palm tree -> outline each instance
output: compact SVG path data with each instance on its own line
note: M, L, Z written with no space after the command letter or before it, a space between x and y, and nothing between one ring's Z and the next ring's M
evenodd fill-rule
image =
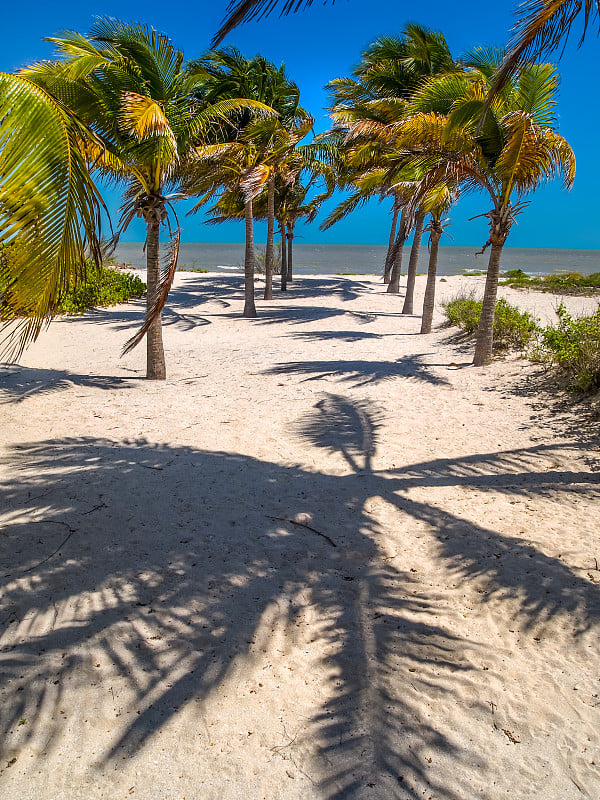
M410 22L399 36L383 36L374 41L363 53L350 78L337 79L327 84L332 96L330 111L339 132L344 130L348 170L345 179L346 185L355 186L365 172L372 174L373 168L384 167L385 180L376 190L380 197L394 196L389 244L384 269L384 279L390 292L397 292L403 243L410 233L405 214L396 235L397 221L402 202L391 190L390 159L398 163L393 133L395 125L406 115L408 102L423 81L434 75L457 69L443 34ZM416 226L408 272L407 292L402 313L412 314L415 281L424 214L418 211L414 217Z
M444 182L439 186L435 186L427 200L423 201L422 205L430 214L430 222L424 230L430 234L429 245L430 250L426 286L424 296L420 334L427 334L431 332L433 316L435 305L435 294L439 243L445 228L449 223L449 219L443 219L443 214L447 213L456 198L457 190L452 191L448 182Z
M45 322L50 320L61 297L84 272L86 254L91 253L98 264L100 260L99 238L101 198L89 173L81 147L82 141L95 142L94 134L49 93L23 76L0 73L0 243L13 243L9 269L6 264L0 275L0 319L10 319L16 314L17 322L8 322L9 331L4 341L7 355L18 357L26 346L38 336Z
M467 190L479 189L487 192L492 202L492 209L485 215L489 221L489 237L482 251L491 246L481 317L473 363L477 367L489 363L492 356L494 314L502 249L516 217L528 203L522 199L542 182L561 174L567 189L574 183L575 157L567 141L553 129L558 78L552 65L523 65L516 77L495 100L481 130L476 128L498 60L494 51L478 49L464 60L470 71L462 75L444 76L429 83L414 101L413 108L446 107L449 113L441 114L434 111L417 113L405 121L400 139L406 147L420 154L416 161L425 174L425 188L441 184L448 179Z
M227 114L244 107L265 111L264 105L253 101L226 100L198 109L191 99L204 77L183 70L183 53L175 49L167 37L145 26L104 19L98 21L87 36L72 32L50 39L58 47L60 62L38 64L26 72L28 77L46 88L75 111L99 139L86 146L86 153L96 171L108 179L125 186L120 229L124 230L137 215L146 223L147 309L144 324L125 346L125 353L147 336L147 378L166 379L166 370L162 337L161 314L175 274L179 243L179 230L172 202L180 197L181 169L193 144ZM160 265L159 234L162 224L167 225L172 241L167 265Z
M257 124L246 114L238 115L235 129L231 128L226 137L232 142L244 142L246 146L253 149L255 164L261 163L263 182L258 191L267 188L268 198L265 299L272 299L272 274L275 207L275 184L278 171L289 154L312 127L313 121L310 115L299 105L300 95L298 87L286 75L284 66L277 67L259 54L249 59L235 48L229 47L205 55L190 65L190 70L204 75L202 90L197 94L200 102L213 102L221 98L251 97L266 104L277 113L278 117ZM246 315L254 316L256 311L250 296L250 287L246 286ZM253 269L247 268L248 279Z

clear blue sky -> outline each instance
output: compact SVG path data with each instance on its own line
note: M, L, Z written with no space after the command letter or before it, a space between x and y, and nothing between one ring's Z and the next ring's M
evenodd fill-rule
M225 41L249 55L259 52L277 64L284 62L289 75L300 87L303 106L315 116L317 132L327 129L325 82L349 74L362 49L380 34L400 32L407 21L415 21L443 32L455 56L478 44L504 45L514 20L514 6L512 0L499 0L494 4L473 0L453 3L431 0L423 5L393 0L339 0L333 5L316 5L295 15L280 18L275 15L237 28ZM598 62L600 41L591 30L582 49L577 49L579 25L559 64L561 83L559 110L559 130L568 140L577 155L577 175L574 188L569 194L556 182L540 189L510 235L507 246L600 248L600 227L595 206L600 170L598 155L600 140L600 106L597 95ZM1 71L12 71L30 62L52 56L52 47L42 39L67 28L86 33L96 15L146 23L167 34L189 59L195 58L205 51L223 16L226 0L169 2L150 0L64 0L58 3L7 0L0 14L4 34L0 63ZM307 242L371 244L387 243L389 216L387 207L374 201L325 233L319 231L316 223L297 231ZM481 245L487 238L485 220L468 221L469 217L489 210L485 196L463 199L454 212L451 233L456 245ZM185 205L178 205L185 241L243 241L243 225L232 224L216 227L202 225L202 216L184 217ZM132 226L124 239L135 242L144 238L142 228ZM115 194L106 197L113 210L119 205ZM257 239L265 238L259 225Z

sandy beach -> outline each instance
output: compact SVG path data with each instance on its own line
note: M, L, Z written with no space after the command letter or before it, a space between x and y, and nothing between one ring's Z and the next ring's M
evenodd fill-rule
M600 796L600 503L600 446L574 411L565 410L556 391L543 385L539 367L511 356L481 370L470 367L473 345L459 341L436 310L433 334L419 336L420 318L400 315L404 294L388 296L377 277L309 277L269 303L257 299L258 319L242 319L242 277L179 273L163 317L168 378L165 383L145 381L145 347L120 359L120 350L143 317L143 301L55 321L16 364L0 368L2 415L0 533L0 799L5 800L473 800L594 800ZM560 298L547 294L501 290L513 302L549 322ZM438 281L438 300L450 299L465 285L481 292L484 278L452 277ZM575 314L597 308L594 298L565 298ZM415 308L420 308L425 278L418 278Z

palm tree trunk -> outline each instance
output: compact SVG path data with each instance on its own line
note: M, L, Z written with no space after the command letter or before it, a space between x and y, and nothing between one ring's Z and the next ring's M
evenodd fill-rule
M257 316L255 304L254 291L255 256L254 252L253 231L253 219L252 200L245 201L245 214L246 234L244 270L245 276L244 291L245 301L243 313L243 317L249 318L253 318Z
M272 286L274 251L273 243L274 231L274 218L275 212L274 208L275 192L275 176L274 173L269 177L268 185L267 208L267 236L265 256L265 281L264 300L273 300Z
M501 255L504 243L504 238L500 241L492 241L486 280L482 310L478 331L473 362L473 366L483 366L491 363L493 348L493 332L495 311Z
M396 234L396 229L400 208L396 200L394 200L392 221L389 239L388 250L386 256L383 277L384 284L389 284L391 271L393 262L393 251Z
M293 231L293 226L288 223L287 230L287 240L288 244L287 261L287 282L289 283L293 282L293 240L294 236Z
M437 267L439 242L441 238L442 232L441 226L438 228L434 219L431 225L431 240L427 280L424 298L422 321L420 333L427 334L431 333L433 315L435 303L435 287Z
M285 224L280 220L281 246L281 291L287 291L287 250L285 228Z
M160 273L159 250L159 224L158 219L151 218L147 224L146 258L147 266L147 314L152 308L159 291ZM147 349L147 367L146 378L154 380L166 380L166 369L162 335L162 326L161 315L158 315L146 333Z
M403 208L393 251L393 264L390 279L387 290L388 293L398 293L402 261L403 248L406 237L406 225L405 212Z
M407 278L407 286L404 304L401 314L413 314L414 302L414 291L418 262L419 252L425 217L425 212L417 212L415 219L415 225L413 241L411 249Z

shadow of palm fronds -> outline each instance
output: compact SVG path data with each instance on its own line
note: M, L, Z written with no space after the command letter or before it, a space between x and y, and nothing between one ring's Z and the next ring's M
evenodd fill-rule
M265 374L282 375L286 374L307 375L306 381L312 381L327 378L335 378L340 382L346 382L356 387L364 386L398 378L407 378L422 381L436 385L448 385L447 379L433 371L421 355L404 356L394 361L365 361L359 360L337 361L332 360L282 363L266 371Z
M26 367L14 364L0 365L0 403L19 403L32 396L55 393L68 390L74 386L81 386L106 390L131 388L133 384L130 380L111 376L85 375L70 372L66 370L56 370Z

